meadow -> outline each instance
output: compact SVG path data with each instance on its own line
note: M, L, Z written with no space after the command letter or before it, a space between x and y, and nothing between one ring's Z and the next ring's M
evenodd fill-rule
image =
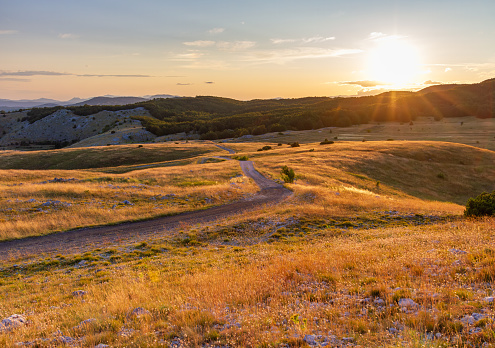
M314 347L321 346L408 347L495 346L493 282L495 278L495 218L466 219L463 215L466 199L484 191L492 191L495 185L495 153L483 126L471 134L465 121L454 142L444 142L446 133L419 133L406 140L388 140L400 124L390 124L386 130L367 132L363 126L268 135L220 144L238 151L234 156L205 142L143 144L164 152L183 147L190 149L174 158L152 159L114 165L113 155L93 169L67 161L65 169L5 169L1 171L2 240L56 232L72 228L145 218L203 208L247 197L258 191L252 180L242 176L237 160L225 161L215 156L250 159L263 175L283 183L280 168L286 164L295 170L296 182L285 184L294 194L277 206L262 206L250 212L199 225L185 225L142 241L124 242L101 248L90 248L82 253L72 250L2 258L0 273L0 319L21 313L28 323L13 329L0 328L0 346L150 347ZM369 135L364 141L343 141L344 134ZM21 154L7 152L1 156L19 156L16 163L33 163ZM127 147L110 147L117 158L129 152ZM52 157L81 148L46 153ZM319 145L326 138L334 140L335 144ZM286 145L298 141L299 147Z

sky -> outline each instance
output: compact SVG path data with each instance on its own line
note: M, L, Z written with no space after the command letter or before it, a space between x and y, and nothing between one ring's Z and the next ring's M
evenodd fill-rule
M311 96L365 95L392 89L416 90L432 84L447 83L474 83L495 77L495 1L491 0L394 0L349 0L345 1L325 0L227 0L140 0L0 0L0 99L23 99L48 98L67 100L74 97L87 98L102 95L135 96L166 94L185 96L210 95L240 99L293 98Z

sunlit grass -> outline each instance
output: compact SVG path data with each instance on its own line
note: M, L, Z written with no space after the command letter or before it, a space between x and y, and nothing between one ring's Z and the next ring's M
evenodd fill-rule
M254 162L257 170L278 181L283 164L295 169L296 182L286 185L294 194L277 206L264 206L248 214L234 215L205 225L183 226L140 242L123 241L98 248L86 245L84 251L68 250L40 255L21 255L13 251L3 262L0 271L0 319L15 313L25 314L30 324L15 331L0 333L0 344L7 347L23 341L48 346L61 335L73 338L80 346L94 346L101 342L116 347L132 346L141 347L167 346L180 341L186 347L200 347L214 344L235 347L255 347L304 346L308 334L334 341L342 346L345 340L364 347L478 346L495 344L494 307L485 298L493 295L492 283L495 279L495 219L466 220L462 215L464 197L494 183L494 153L462 145L426 142L369 142L363 143L303 144L298 148L274 145L272 150L258 152L248 144L232 145ZM117 175L92 171L2 171L0 186L3 238L20 237L81 226L139 218L164 213L172 213L227 202L258 191L253 182L241 176L237 161L198 164L140 169ZM42 212L37 211L40 203L50 199L72 204ZM412 300L418 307L414 311L398 306L401 300ZM56 177L73 178L77 181L41 184ZM482 318L469 325L465 317L482 312ZM131 313L139 306L150 312L138 318ZM166 204L155 198L171 194L176 195ZM87 292L82 296L71 295L76 289ZM81 321L95 319L80 327ZM127 199L135 205L122 204Z

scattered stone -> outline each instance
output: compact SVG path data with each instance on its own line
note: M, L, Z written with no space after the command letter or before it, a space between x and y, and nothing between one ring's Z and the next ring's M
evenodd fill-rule
M95 348L110 348L110 346L106 344L101 343L97 345L96 344Z
M495 297L485 297L484 300L485 302L492 303L494 302Z
M96 324L97 322L97 320L93 318L89 318L91 319L87 319L81 322L76 326L72 329L77 330L84 330L88 328L91 324Z
M409 298L402 298L404 299L400 299L398 302L399 307L404 308L415 308L419 306L416 302Z
M393 327L392 327L388 329L389 333L393 335L396 335L400 333L401 332L397 329Z
M144 316L151 315L151 312L141 307L137 307L131 312L130 316L135 316L133 317L139 318Z
M122 204L127 205L132 205L130 206L134 205L134 204L127 200L124 200L122 203Z
M467 252L459 249L451 248L453 249L449 249L449 253L450 252L454 254L467 254Z
M0 333L14 330L27 324L28 323L27 318L22 315L18 314L14 314L4 319L0 322Z
M78 340L73 338L69 336L58 336L60 337L56 337L52 342L53 343L59 343L67 345L71 345L73 346L77 344L78 342Z
M319 344L317 343L314 335L304 335L306 336L302 339L308 344L311 345L315 345Z
M131 328L122 327L117 334L118 336L126 338L130 337L137 331Z
M377 298L373 301L375 305L377 305L381 306L385 304L385 301L384 300L380 298Z
M348 343L352 343L354 342L354 338L352 337L345 337L341 339L343 340L342 341L347 344Z
M73 292L72 291L72 296L77 297L82 297L87 294L87 292L83 290L77 290Z

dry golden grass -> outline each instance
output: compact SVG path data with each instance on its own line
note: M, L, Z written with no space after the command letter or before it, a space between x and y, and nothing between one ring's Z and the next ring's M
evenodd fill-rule
M137 170L126 174L113 174L79 171L28 171L16 170L0 171L0 240L45 234L79 227L105 224L140 219L198 209L239 199L242 195L256 192L256 186L242 174L238 164L232 161L218 162L184 167L166 167ZM77 179L69 182L51 182L54 178ZM58 202L51 205L44 206L49 200ZM128 200L132 205L123 204Z
M50 338L59 328L63 335L81 339L83 347L102 342L114 346L160 346L179 339L189 348L212 342L237 347L278 346L283 343L304 345L302 339L309 334L353 338L360 346L464 346L470 343L493 342L492 329L493 306L482 300L493 293L486 281L495 277L493 266L495 222L492 218L475 221L458 221L426 226L381 228L370 230L353 230L339 237L330 229L319 229L316 234L310 233L303 239L240 247L221 247L205 245L185 249L171 246L152 257L102 267L106 261L90 261L89 267L52 267L42 272L19 271L20 277L4 276L2 282L3 294L11 294L0 303L0 316L21 311L28 314L30 324L26 327L0 336L0 343L6 346L42 338ZM477 326L463 323L464 331L456 331L462 318L475 312L483 312L486 318L478 334L469 334L468 330ZM419 310L408 312L397 306L399 298L410 298L420 306ZM137 319L129 315L136 306L150 310L150 315ZM81 256L87 259L106 254L105 249ZM76 327L80 322L93 317L95 322L84 328ZM70 294L78 288L88 293L81 299ZM440 333L439 339L429 340L426 335ZM131 330L129 338L118 335L124 330ZM135 250L154 248L152 244L145 246L135 246ZM389 328L396 328L400 334L391 334ZM373 301L378 298L384 301L384 306ZM466 254L456 253L451 250L462 250Z
M385 141L392 139L399 141L434 141L458 143L495 151L495 119L478 119L474 117L447 118L437 122L431 117L420 117L412 123L414 124L394 122L364 124L347 127L338 127L326 128L308 131L287 131L282 134L274 133L258 136L243 141L251 144L253 152L264 145L258 146L263 142L287 144L289 142L310 143L321 142L326 138L337 142L342 141L351 141L355 142L368 141Z
M80 169L122 167L127 170L139 168L139 164L154 164L161 163L166 166L168 161L192 159L204 154L219 152L218 148L207 142L183 143L140 144L112 146L101 146L81 148L66 148L58 150L30 151L16 151L12 150L0 151L0 169L21 169L42 170L65 169L71 170Z
M370 191L377 194L411 196L432 200L449 201L464 205L468 199L484 191L491 191L495 185L495 152L464 145L439 142L399 142L377 141L375 142L340 142L329 145L321 145L317 143L303 144L295 148L285 145L280 147L275 145L272 150L260 152L253 151L252 144L234 144L236 148L255 162L262 171L274 178L280 178L280 169L284 164L293 168L300 183L338 189L343 186L350 186Z
M0 270L0 319L19 312L27 316L29 325L10 332L0 333L0 346L10 347L19 342L32 342L41 346L55 345L54 340L64 335L78 341L77 345L90 347L103 343L116 347L158 347L180 342L185 347L227 346L232 347L303 347L308 334L319 342L343 346L345 337L361 347L458 347L495 345L494 306L484 298L493 295L492 285L495 280L495 218L467 220L462 217L464 196L494 184L494 152L461 145L429 142L365 142L327 145L305 144L298 148L280 147L262 153L255 150L266 144L235 144L236 148L253 160L258 170L278 180L282 164L293 167L297 176L295 184L286 184L295 194L277 207L263 207L248 215L234 216L203 226L184 226L164 236L135 244L124 242L109 248L89 250L83 254L68 250L58 255L24 255L6 262ZM83 202L96 201L108 205L131 194L136 201L134 206L123 206L109 212L126 212L135 217L150 208L148 199L154 195L175 192L180 198L219 194L222 201L237 198L227 183L241 171L235 161L136 170L125 174L107 174L84 171L50 172L8 171L0 185L1 197L7 196L19 211L30 204L25 201L34 194L41 199L73 200L73 205L52 213L54 223L67 216L61 214L69 211L80 219L110 219L91 211L82 214ZM90 181L50 184L37 184L53 177L68 177ZM131 312L139 306L150 313L138 319ZM401 299L411 299L416 305L409 309L399 305ZM255 191L253 183L246 183L240 194ZM83 297L72 296L72 292L79 289L87 292ZM79 326L82 320L95 319L87 325ZM122 191L110 188L108 184L122 187ZM111 177L109 182L94 179ZM142 190L138 184L145 182L147 186Z

